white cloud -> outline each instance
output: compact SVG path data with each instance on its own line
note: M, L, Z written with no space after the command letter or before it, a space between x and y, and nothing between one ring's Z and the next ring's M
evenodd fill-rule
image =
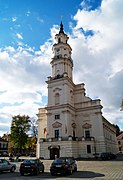
M7 121L11 122L12 116L19 114L27 114L32 117L32 116L36 116L39 107L45 103L42 100L42 96L47 96L47 86L45 82L50 74L50 70L49 61L51 57L50 52L51 54L51 50L50 43L47 42L46 45L41 46L39 51L41 51L41 55L36 55L36 54L33 48L29 47L26 45L22 47L19 47L16 49L12 47L6 47L0 51L0 81L2 85L3 86L0 86L0 119L0 123L3 122L3 114L8 114L9 114L8 118L7 115L5 116L10 120ZM4 123L8 126L10 126L10 123ZM0 130L2 133L3 131ZM4 120L5 122L5 117Z
M76 25L73 29L73 34L70 39L70 43L73 49L74 73L74 80L77 82L84 82L87 92L87 94L94 98L94 97L98 96L102 101L103 107L104 105L103 111L105 116L112 122L118 123L123 126L123 121L121 118L121 112L119 111L120 107L120 103L123 97L123 88L122 84L123 78L123 60L122 62L123 56L123 23L122 19L123 15L122 7L123 5L123 1L121 0L116 1L112 0L108 1L109 0L103 0L100 8L92 11L87 11L86 9L78 10L75 16L74 15L74 20L76 20ZM92 30L95 34L92 36L84 37L81 28L85 29L83 31Z
M17 17L12 17L12 22L16 22L17 21Z
M83 83L84 81L87 95L93 99L100 98L103 106L103 115L111 122L123 126L122 113L120 110L120 104L123 98L123 88L122 84L123 80L123 32L123 20L122 22L123 13L122 9L123 5L123 0L103 0L100 9L94 11L78 10L74 17L77 26L71 26L72 30L72 34L66 33L70 36L69 43L73 49L72 53L72 57L74 65L73 74L75 83ZM2 108L0 110L0 124L4 120L9 124L13 115L20 114L27 114L31 116L36 115L39 107L43 104L42 96L47 96L47 85L45 82L51 74L51 67L50 63L52 56L52 44L55 43L54 37L58 32L59 27L55 25L50 29L51 37L44 44L40 46L39 50L35 50L21 42L16 49L11 46L0 49L0 81L2 85L0 88L0 104ZM85 31L90 30L94 31L94 35L85 37L81 29L83 28ZM22 34L16 33L18 39L23 39ZM30 15L29 11L26 15ZM3 130L1 130L3 134Z
M6 51L11 53L15 52L15 51L14 47L10 46L6 46L8 47L5 47L5 53Z
M0 60L3 60L8 59L8 53L5 51L0 51Z
M39 17L37 17L37 21L41 23L43 23L45 21Z
M23 39L22 35L18 33L16 35L18 39Z
M27 18L29 15L30 17L31 11L28 10L26 13Z

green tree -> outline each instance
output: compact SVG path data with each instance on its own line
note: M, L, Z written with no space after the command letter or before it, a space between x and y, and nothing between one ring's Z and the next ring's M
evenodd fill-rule
M28 132L30 128L30 117L28 116L23 115L23 116L18 115L16 116L15 116L12 118L11 129L10 139L12 140L14 144L14 148L20 149L19 150L19 152L22 153L22 149L25 148L25 147L27 143L28 136Z
M36 137L32 136L34 137L28 137L27 146L28 152L31 156L31 154L36 154L36 147L37 141Z

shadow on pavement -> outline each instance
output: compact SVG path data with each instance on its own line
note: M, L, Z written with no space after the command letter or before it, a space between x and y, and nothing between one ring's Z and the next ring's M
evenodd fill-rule
M90 171L78 171L72 174L74 175L70 176L73 178L73 177L78 178L92 178L99 177L103 177L106 175L98 173L97 173Z
M72 178L70 179L75 178L92 178L99 177L103 177L106 175L98 173L97 173L90 171L79 171L75 172L71 175L62 175L58 174L53 176L51 176L50 172L46 172L42 173L37 176L31 175L28 174L28 175L21 176L20 173L14 172L16 173L9 173L5 172L1 174L0 175L0 179L3 178L8 179L14 177L12 178L16 177L20 179L25 179L25 178L27 179L34 180L34 178L37 179L41 178L46 179L44 178L49 179L54 179L59 178L60 180L61 176L63 179L64 177L67 178Z
M75 178L92 178L99 177L103 177L106 175L98 173L97 173L90 171L78 171L76 172L75 172L71 175L62 175L58 174L53 176L49 175L51 174L47 172L46 173L41 175L41 177L45 178L45 174L47 179L48 177L49 179L52 178L56 178L54 179L62 177Z

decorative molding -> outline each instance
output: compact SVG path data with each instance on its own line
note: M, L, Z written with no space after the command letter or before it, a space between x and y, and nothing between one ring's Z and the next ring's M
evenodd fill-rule
M88 129L92 127L92 125L87 123L86 123L83 125L81 126L85 129Z
M58 122L54 122L56 123L52 124L53 128L58 128L62 126L62 124Z
M53 92L59 91L63 90L61 89L57 87L58 88L53 89Z

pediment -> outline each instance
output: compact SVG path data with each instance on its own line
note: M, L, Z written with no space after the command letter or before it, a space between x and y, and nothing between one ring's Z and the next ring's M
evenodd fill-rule
M88 129L92 127L92 125L88 123L85 123L82 127L86 129Z
M58 128L62 126L62 124L58 122L54 122L56 123L52 124L53 128Z

